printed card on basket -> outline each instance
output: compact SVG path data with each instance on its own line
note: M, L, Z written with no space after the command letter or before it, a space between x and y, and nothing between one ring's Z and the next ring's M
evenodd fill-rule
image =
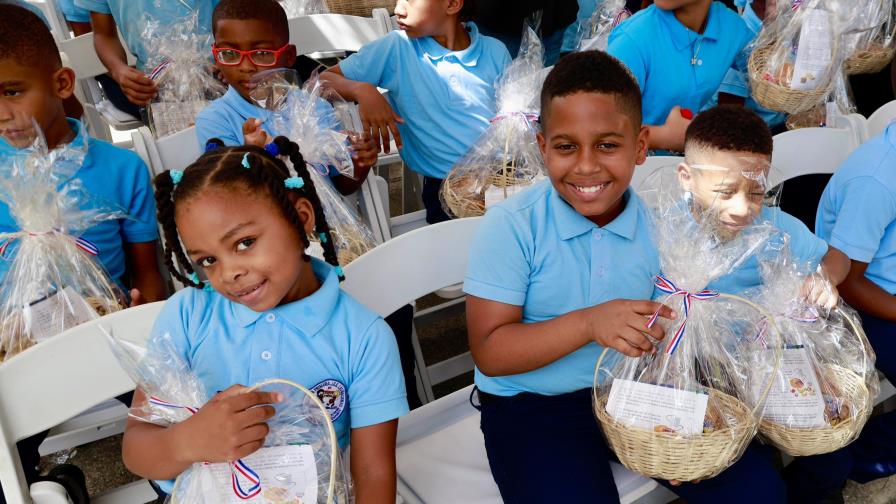
M615 378L611 387L606 409L611 416L620 421L636 427L659 432L674 432L684 434L702 434L708 399L706 394Z
M820 9L812 9L808 14L804 24L801 29L790 87L796 90L810 91L816 89L831 64L831 42L830 13Z
M34 341L40 342L58 334L67 328L74 327L97 317L97 313L92 309L85 299L81 296L71 287L65 287L61 292L57 292L39 301L33 303L23 309L23 317L27 328L29 328Z
M779 370L772 384L767 398L763 415L765 419L774 423L796 428L817 428L825 425L823 396L819 386L819 381L810 360L807 349L799 345L784 349ZM766 383L753 383L754 395L758 397Z
M224 463L208 464L206 467L213 478L219 494L229 496L228 503L300 504L317 502L318 484L318 476L313 451L310 445L267 446L241 460L255 473L260 481L260 491L251 498L239 497L233 490L234 473L230 464ZM251 488L252 480L243 483L244 488ZM236 473L239 478L244 479L241 474Z

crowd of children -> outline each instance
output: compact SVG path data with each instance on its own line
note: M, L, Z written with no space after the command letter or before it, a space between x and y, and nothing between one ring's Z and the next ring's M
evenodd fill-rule
M652 352L665 335L661 325L645 325L651 315L677 321L688 314L656 301L654 278L662 273L647 205L629 185L650 151L684 152L676 176L694 206L711 210L723 242L760 223L773 225L796 261L817 268L804 288L808 301L827 309L843 300L858 311L883 375L896 381L896 125L855 150L831 179L819 203L814 233L793 216L763 206L773 146L771 131L783 118L753 102L744 75L748 45L756 35L768 2L737 1L743 15L713 0L656 0L613 29L607 51L574 52L577 25L586 21L601 2L579 0L576 24L551 31L559 58L541 88L538 142L548 179L488 209L471 247L465 282L469 344L475 364L476 395L490 468L505 502L616 502L619 498L610 465L614 458L591 408L595 364L605 348L633 358ZM228 89L195 117L197 140L204 153L185 169L164 171L151 182L148 169L135 153L89 136L69 106L78 76L63 64L46 21L16 0L0 0L0 161L31 145L42 134L48 149L83 145L87 153L75 174L59 179L59 188L76 180L94 197L123 210L127 217L102 221L82 234L97 247L97 259L131 306L167 298L157 250L171 275L187 287L169 297L153 329L153 338L165 335L213 397L187 420L166 428L130 419L124 434L122 459L133 473L152 480L161 496L171 491L173 479L196 462L234 462L260 449L281 396L246 389L268 378L283 378L338 399L326 403L342 450L351 446L350 468L357 502L392 503L396 495L395 443L399 418L419 403L414 388L410 306L383 320L339 289L344 275L325 214L300 147L272 125L271 114L251 99L259 71L295 68L298 57L283 8L276 0L76 0L60 3L75 34L93 31L97 55L110 72L103 89L119 108L137 117L159 90L148 74L149 46L142 32L148 22L172 23L192 12L215 41L208 55ZM495 83L517 50L479 32L472 0L398 0L394 10L399 28L320 73L322 83L359 107L362 130L349 135L355 177L333 170L317 183L331 183L344 195L356 191L381 153L396 148L409 168L423 177L422 198L428 224L449 220L438 197L443 179L495 117ZM892 412L871 419L856 442L830 454L800 458L779 472L770 449L754 441L738 461L708 481L661 481L687 502L837 502L847 479L863 482L896 473L896 416ZM708 286L719 292L743 293L762 284L759 257L751 257ZM28 481L36 480L37 449L46 432L17 444ZM0 202L0 234L19 231L6 203ZM309 236L320 240L324 260L308 256ZM0 260L0 279L17 249L14 242ZM142 406L149 398L137 389L131 405ZM730 169L741 177L703 169L707 166ZM129 66L122 40L138 63Z

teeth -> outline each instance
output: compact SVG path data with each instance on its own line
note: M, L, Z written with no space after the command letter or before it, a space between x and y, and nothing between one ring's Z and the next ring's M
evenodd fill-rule
M575 186L578 191L585 193L594 193L606 187L609 183L605 183L595 186L590 186L586 187L580 186Z

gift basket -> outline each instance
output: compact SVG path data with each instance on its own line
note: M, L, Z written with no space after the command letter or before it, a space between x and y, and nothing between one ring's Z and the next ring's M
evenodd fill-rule
M270 125L277 134L286 136L298 144L312 177L334 240L340 265L345 265L374 247L376 243L372 233L336 191L328 179L329 172L334 168L342 176L354 178L354 168L347 134L341 131L342 126L330 101L342 100L338 95L325 90L315 74L301 88L295 71L288 69L276 69L257 74L255 78L257 84L251 96L259 106L271 112Z
M190 504L233 502L248 502L286 504L314 503L340 504L353 502L350 478L344 468L336 434L329 414L316 395L301 385L286 380L270 379L255 385L247 390L281 393L284 400L274 406L276 414L267 422L269 429L262 448L244 458L227 463L195 463L177 478L167 502ZM210 397L199 380L176 350L169 334L154 337L145 348L132 342L113 337L100 325L122 366L147 398L142 406L131 408L129 415L138 420L162 426L168 426L185 420L195 413Z
M324 0L278 0L286 13L288 19L292 19L301 16L316 14L322 14L330 12Z
M149 42L146 46L152 49L149 68L153 68L148 75L158 85L158 94L148 106L149 126L157 139L194 126L196 116L211 101L223 95L227 87L215 77L209 50L214 41L210 34L198 29L198 11L194 10L190 15L172 24L163 24L157 20L147 16L142 37Z
M83 162L87 147L86 142L79 145L67 144L48 152L41 137L37 139L33 147L14 152L0 159L0 198L9 208L18 230L0 233L0 254L6 270L1 282L0 327L0 360L13 356L31 346L87 321L122 308L124 296L95 257L98 253L96 246L81 236L84 231L104 220L121 218L124 214L91 197L79 180L72 178Z
M625 0L605 0L594 12L589 20L579 26L577 51L597 50L606 51L610 34L615 27L632 15L627 9Z
M754 42L748 65L753 98L761 105L769 109L794 114L805 111L822 102L830 91L844 58L843 35L854 6L842 0L793 0L793 2L779 2L774 17L765 24Z
M763 284L754 298L774 314L783 339L783 352L780 365L767 399L760 427L761 436L791 456L805 456L833 452L857 438L870 414L879 388L874 355L855 313L843 304L828 313L806 301L804 292L812 286L830 291L830 285L817 275L806 274L805 269L787 259L762 264ZM756 337L761 340L766 336L763 326Z
M849 55L844 63L844 70L848 75L877 73L885 68L891 61L896 53L894 45L894 38L896 27L894 20L894 8L892 0L855 0L857 7L853 24L850 31L845 37L845 41Z
M637 358L625 357L606 348L596 364L593 393L593 409L609 444L624 466L645 476L669 480L690 481L714 477L738 460L756 433L765 398L778 365L778 358L767 358L754 336L764 323L769 340L779 341L775 320L761 306L747 299L707 289L710 282L729 272L760 250L771 236L771 226L755 224L735 234L717 232L722 225L712 208L703 207L699 199L681 187L675 169L661 169L647 179L641 193L652 215L652 225L663 274L655 279L660 301L677 311L677 320L664 321L655 314L645 325L662 324L666 330L664 339L654 342L655 351ZM761 392L758 397L751 392L758 381Z
M497 113L486 130L448 174L442 186L440 197L446 213L455 217L471 217L483 215L487 207L519 192L545 177L544 165L536 138L540 91L546 74L543 63L543 46L534 31L527 27L524 35L519 54L505 70L495 83Z

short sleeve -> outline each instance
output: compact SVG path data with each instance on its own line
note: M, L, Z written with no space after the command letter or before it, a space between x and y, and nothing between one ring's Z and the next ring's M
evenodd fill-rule
M94 12L105 14L111 14L111 9L107 0L74 0L74 6L85 9L89 11Z
M396 339L392 331L382 318L377 317L365 333L358 348L353 349L352 378L348 391L349 401L349 411L352 429L370 426L395 419L409 412L406 396L406 392Z
M130 203L128 207L129 218L123 220L122 227L123 242L128 243L140 243L158 240L158 228L156 216L156 210L153 192L151 186L148 169L141 159L134 159L133 166L134 175L130 182Z
M829 249L827 242L813 234L800 220L784 212L780 212L776 219L775 226L789 236L789 247L794 259L801 264L806 264L813 268L819 264Z
M643 90L647 74L647 63L641 51L639 42L624 31L619 30L626 25L622 24L611 32L608 43L607 53L615 57L628 67L636 79L643 94Z
M243 144L242 130L240 130L238 135L221 113L211 108L214 105L209 105L198 114L195 122L196 134L200 147L200 151L204 151L206 143L212 138L218 138L227 146L238 146Z
M147 349L152 349L154 345L158 345L163 338L169 338L178 356L182 357L186 362L190 363L190 343L187 336L188 332L187 324L190 319L190 309L195 306L197 290L192 288L185 288L175 294L166 301L155 322L147 345Z
M394 61L401 35L395 31L379 39L365 45L357 52L339 63L339 68L344 76L351 80L365 82L382 87L389 88L385 84L385 79L395 73Z
M719 88L719 92L735 96L744 97L750 96L750 87L745 73L732 67L727 72Z
M836 196L843 203L836 215L831 235L831 245L842 251L853 260L870 263L877 253L887 228L896 218L896 197L878 181L871 177L861 177L852 180L844 186L841 193Z
M527 229L513 221L513 215L501 207L492 207L486 214L474 238L470 252L468 268L464 283L464 292L470 295L515 306L523 306L525 301L529 285L531 269L530 264L532 237Z

